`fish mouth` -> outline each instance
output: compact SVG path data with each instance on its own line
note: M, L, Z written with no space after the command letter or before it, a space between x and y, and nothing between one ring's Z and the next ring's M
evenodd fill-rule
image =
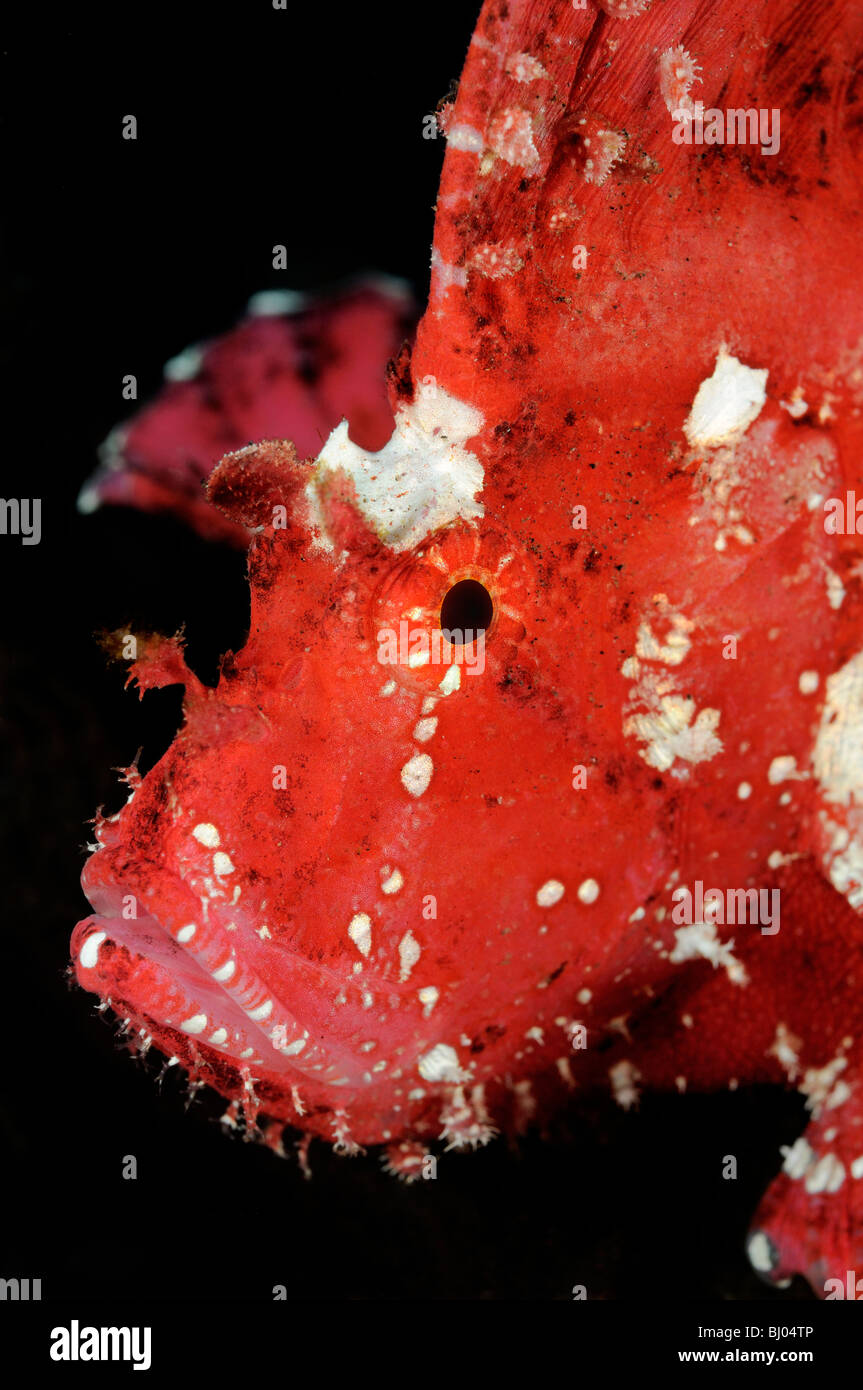
M177 924L112 878L107 881L89 867L101 857L98 851L84 869L84 889L96 911L76 926L71 945L78 981L84 988L155 1025L178 1032L241 1070L254 1069L257 1076L265 1072L292 1084L302 1078L322 1085L365 1089L367 1082L366 1062L330 1039L324 1042L318 1029L306 1025L269 987L260 974L245 961L239 930L229 934L223 926L191 917ZM286 952L304 996L327 998L332 994L333 980L312 980L320 971L309 962Z

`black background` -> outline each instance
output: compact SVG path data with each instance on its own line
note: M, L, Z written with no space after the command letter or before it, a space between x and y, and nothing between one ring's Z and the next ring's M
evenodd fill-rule
M289 1299L570 1299L573 1284L586 1284L591 1299L807 1298L802 1282L780 1295L759 1283L742 1247L750 1213L805 1119L801 1099L769 1091L643 1098L639 1112L574 1106L553 1137L440 1160L437 1180L407 1188L383 1174L375 1155L346 1160L312 1144L313 1181L267 1151L222 1136L220 1098L201 1092L190 1106L177 1072L157 1087L158 1060L135 1062L85 994L67 984L68 933L88 909L77 881L95 807L116 810L125 798L112 768L130 763L141 746L143 769L160 757L178 723L181 692L124 693L122 671L107 667L93 632L126 624L173 633L185 621L191 666L212 681L221 651L241 646L248 616L243 556L192 537L175 521L115 509L80 518L73 504L102 438L132 408L121 400L122 376L135 373L142 401L159 387L163 362L190 343L230 327L252 293L266 287L315 288L369 268L405 277L424 295L443 142L422 139L422 121L458 77L475 16L473 4L290 5L125 4L99 20L41 8L3 43L2 495L43 498L41 545L0 536L3 599L0 704L2 747L2 1211L0 1276L42 1277L44 1296L270 1299L273 1284L286 1284ZM273 244L287 244L290 271L272 271ZM738 1156L739 1181L721 1180L723 1154ZM123 115L137 115L138 141L121 139ZM122 1180L123 1157L137 1156L138 1180Z

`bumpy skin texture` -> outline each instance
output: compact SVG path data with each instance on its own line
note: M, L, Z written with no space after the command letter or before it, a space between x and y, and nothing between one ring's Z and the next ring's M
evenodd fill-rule
M825 530L823 500L862 487L863 311L858 276L862 18L852 3L605 3L601 9L513 0L484 7L454 107L442 115L449 142L438 205L430 301L413 350L390 376L397 442L370 463L343 436L315 468L276 441L226 457L210 478L209 497L236 526L250 529L251 634L211 691L187 670L176 638L144 642L131 672L141 687L185 683L185 726L118 815L100 822L83 883L94 909L72 938L78 978L158 1048L222 1093L277 1146L282 1123L340 1146L387 1144L389 1165L409 1178L436 1140L465 1148L540 1120L577 1090L600 1087L626 1107L646 1088L712 1089L770 1080L805 1092L812 1117L757 1214L752 1261L776 1280L800 1270L818 1290L863 1262L863 1008L859 996L863 894L863 680L860 537ZM467 576L482 581L495 603L483 671L442 692L439 669L380 665L375 633L401 617L431 630L450 585ZM780 109L781 149L674 144L669 107L687 96L683 53L699 71L704 106ZM676 890L779 889L780 929L675 920ZM714 371L730 372L749 400L723 386L724 419L693 404ZM124 895L137 900L137 920L123 917Z

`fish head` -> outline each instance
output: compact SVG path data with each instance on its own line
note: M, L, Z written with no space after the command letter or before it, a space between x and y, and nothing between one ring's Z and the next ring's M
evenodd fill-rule
M251 632L242 651L224 657L217 687L205 688L186 667L179 639L142 639L129 673L141 688L184 682L184 724L165 756L142 778L130 771L131 796L118 814L97 820L97 843L82 878L95 913L80 924L73 944L80 983L99 994L141 1037L231 1098L252 1086L265 1114L297 1123L297 1105L317 1111L321 1133L350 1130L358 1143L440 1131L442 1107L455 1138L490 1134L486 1089L507 1092L504 1075L548 1068L548 1049L566 1055L572 996L610 946L596 930L600 894L608 922L639 886L609 871L619 835L599 845L584 836L583 788L616 733L610 713L587 699L591 678L566 621L565 565L479 503L483 469L467 442L483 428L478 413L435 387L433 404L422 395L399 411L391 444L368 455L338 429L315 464L298 463L291 445L272 441L228 455L209 478L209 498L234 522L250 529ZM599 800L618 793L614 773L594 780ZM585 701L580 735L572 739L572 701ZM593 867L572 881L573 858Z

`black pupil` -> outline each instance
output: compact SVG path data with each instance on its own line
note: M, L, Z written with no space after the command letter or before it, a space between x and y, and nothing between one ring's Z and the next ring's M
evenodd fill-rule
M468 579L457 582L451 587L443 601L440 614L440 628L450 635L448 640L454 643L464 642L466 633L468 641L473 641L478 632L484 632L490 624L493 613L493 603L489 592L479 581Z

